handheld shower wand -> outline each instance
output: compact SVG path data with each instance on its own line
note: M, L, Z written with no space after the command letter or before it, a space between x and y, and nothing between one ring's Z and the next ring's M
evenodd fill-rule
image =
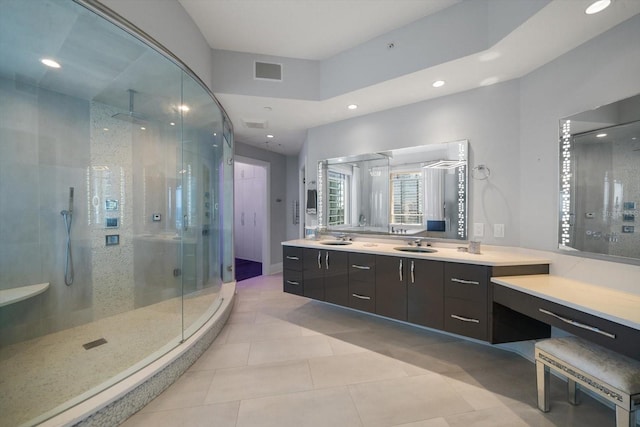
M71 229L73 210L74 187L69 187L69 205L68 210L61 211L61 215L63 216L65 224L67 236L66 247L66 254L65 267L64 280L66 285L69 286L73 283L74 277L71 242Z

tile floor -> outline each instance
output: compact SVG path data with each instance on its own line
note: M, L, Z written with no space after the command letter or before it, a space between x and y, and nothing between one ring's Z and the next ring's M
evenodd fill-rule
M209 349L178 381L143 409L124 423L124 427L145 426L226 426L249 427L324 426L337 427L360 426L445 427L472 426L509 427L526 426L614 426L614 410L584 395L581 406L573 407L566 402L563 383L552 377L551 412L545 414L536 409L535 377L534 365L518 355L493 347L367 315L282 292L282 275L255 277L239 283L237 299L229 322Z

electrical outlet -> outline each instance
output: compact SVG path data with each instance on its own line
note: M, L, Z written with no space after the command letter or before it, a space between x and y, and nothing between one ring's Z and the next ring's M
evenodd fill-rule
M484 235L484 223L474 223L474 234L473 232L474 237L483 237Z
M505 229L504 224L494 224L494 237L499 238L503 238L505 234Z

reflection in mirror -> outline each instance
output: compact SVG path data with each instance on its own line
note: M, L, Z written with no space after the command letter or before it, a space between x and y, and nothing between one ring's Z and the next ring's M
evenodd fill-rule
M560 120L561 170L561 195L559 241L559 248L585 255L594 254L614 260L640 260L640 230L635 223L639 221L640 193L640 95L635 96Z
M420 146L354 156L323 160L318 163L318 224L323 230L340 232L378 234L396 234L449 239L467 239L467 164L468 142L464 140L449 143Z

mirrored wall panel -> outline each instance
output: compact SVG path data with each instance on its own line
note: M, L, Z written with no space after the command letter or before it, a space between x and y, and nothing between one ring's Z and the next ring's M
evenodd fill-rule
M559 247L577 254L592 255L619 260L640 260L640 95L629 98L560 120L560 145L561 155L560 176L561 206L559 230Z
M449 239L467 239L467 174L468 140L447 143L426 145L324 160L318 163L318 222L322 230L333 232L403 235Z

